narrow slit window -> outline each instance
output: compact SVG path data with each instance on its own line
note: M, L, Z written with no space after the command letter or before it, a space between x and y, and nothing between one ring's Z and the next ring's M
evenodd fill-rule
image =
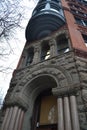
M27 53L28 53L27 57L26 66L30 65L32 63L34 55L34 48L32 47L33 48L29 48Z
M57 46L58 54L62 54L68 52L69 50L68 39L64 36L62 35L58 37L57 42Z
M82 36L84 40L86 46L87 48L87 35L83 34L82 35Z
M49 42L45 42L42 44L41 51L41 61L46 60L50 57L50 47L48 43Z

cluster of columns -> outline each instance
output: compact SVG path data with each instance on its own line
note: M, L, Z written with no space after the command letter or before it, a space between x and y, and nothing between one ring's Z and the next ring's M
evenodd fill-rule
M62 98L63 97L59 97L57 100L58 108L58 130L80 130L79 121L77 109L76 98L73 94L72 96L66 96Z
M20 108L16 106L8 108L7 107L5 115L1 129L2 130L21 130L23 120L24 116L24 110L23 110Z

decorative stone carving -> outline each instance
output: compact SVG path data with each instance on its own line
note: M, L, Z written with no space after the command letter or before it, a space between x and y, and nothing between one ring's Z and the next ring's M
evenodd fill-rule
M73 53L71 52L69 52L66 56L66 54L60 57L55 57L55 61L53 65L51 62L53 59L54 61L54 58L44 61L40 63L34 64L36 65L32 64L32 65L25 68L21 70L17 70L16 75L16 76L11 80L16 81L16 85L12 93L10 94L14 96L11 96L11 100L15 98L14 97L15 93L17 93L21 95L21 100L24 100L26 99L27 103L28 102L30 97L29 96L36 91L37 91L39 88L41 92L42 87L41 89L38 83L36 88L36 82L32 87L31 83L34 83L31 81L33 81L37 78L39 77L48 75L50 77L55 81L57 85L56 85L52 87L56 87L58 92L59 93L74 92L73 89L73 87L76 92L78 90L80 85L76 85L79 84L78 73L76 71L75 65L74 61L72 57L73 57ZM23 99L23 95L25 98ZM69 60L69 64L68 62ZM34 89L38 89L36 90ZM32 93L29 93L30 92Z
M39 78L38 77L40 78L42 76L46 76L50 77L55 81L56 85L51 87L57 87L59 92L61 93L61 90L65 91L65 89L69 89L68 87L70 86L68 85L72 83L72 78L70 74L65 71L67 70L63 70L65 69L59 66L51 65L44 65L40 66L39 68L39 66L32 69L31 67L31 71L29 71L26 73L25 73L24 77L20 80L13 91L11 95L12 95L10 99L10 101L11 103L16 101L16 104L18 101L19 105L22 101L23 102L25 107L25 103L24 103L25 101L28 105L29 100L29 96L31 95L31 97L33 92L38 90L38 92L40 88L40 92L42 88L43 90L43 84L41 89L41 84L40 86L38 86L40 85L35 83L32 87L33 82L34 84L35 79ZM20 101L18 100L19 96L20 94Z

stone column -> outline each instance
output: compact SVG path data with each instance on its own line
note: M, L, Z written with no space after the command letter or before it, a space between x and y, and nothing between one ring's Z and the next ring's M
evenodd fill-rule
M1 130L5 130L5 125L8 119L7 120L9 112L9 108L7 108L6 111L5 115L1 129Z
M73 130L80 130L79 121L77 109L76 98L75 96L70 96L70 102L71 108L71 112L72 124Z
M50 48L50 57L53 57L57 55L57 49L56 40L55 39L51 39L49 42Z
M10 124L11 119L13 111L13 107L12 106L9 110L6 123L5 122L4 130L8 130L8 128Z
M18 111L16 120L15 125L13 130L18 130L19 122L21 114L21 107Z
M9 125L8 130L13 130L13 128L14 128L17 117L18 107L16 105L13 109L12 115L10 120L10 124Z
M24 111L22 109L20 116L18 128L18 130L21 130L24 117Z
M34 48L34 52L33 63L38 63L40 60L40 50L39 46L35 46Z
M72 130L71 126L71 122L70 113L69 100L67 96L65 97L64 98L64 116L65 126L65 130Z
M64 124L63 111L63 100L62 102L63 99L62 98L58 98L57 100L58 110L58 130L64 130Z
M6 113L4 119L1 129L2 130L21 130L24 116L24 111L20 108L16 106L15 107L11 107L6 109Z

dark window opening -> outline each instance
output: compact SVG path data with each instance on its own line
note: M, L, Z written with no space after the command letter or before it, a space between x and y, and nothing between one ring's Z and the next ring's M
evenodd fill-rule
M87 26L87 21L79 18L75 17L75 19L77 23L78 24L83 26Z
M29 48L27 53L28 53L26 64L26 66L30 65L32 63L34 54L34 48L32 47L33 48Z
M71 13L75 14L79 16L87 16L85 14L77 10L73 9L71 9Z
M62 54L68 52L69 50L68 39L63 35L62 35L58 37L57 42L57 46L58 54Z
M82 35L82 36L84 40L86 46L87 48L87 35L83 34Z
M50 47L47 41L42 43L41 52L41 61L46 60L50 57Z

